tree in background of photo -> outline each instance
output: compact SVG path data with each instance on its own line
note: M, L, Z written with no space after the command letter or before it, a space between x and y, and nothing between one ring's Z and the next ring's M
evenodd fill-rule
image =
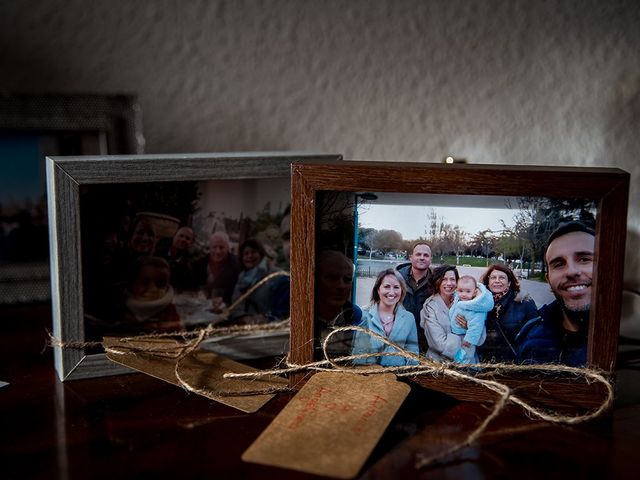
M595 227L595 218L596 206L594 201L587 199L561 199L541 197L518 197L517 202L517 212L514 216L515 224L513 228L507 229L506 234L517 239L524 240L521 257L524 257L525 249L530 257L530 271L538 263L541 267L541 275L545 274L545 266L543 261L544 251L548 237L560 224L574 220L580 221L591 228Z
M372 249L381 251L384 254L391 252L396 252L402 249L403 245L403 237L398 231L383 229L372 233L368 236L370 237L369 243Z
M453 255L459 257L466 251L468 235L462 227L458 225L453 225L446 222L444 216L438 216L435 210L432 208L428 210L426 217L427 224L425 226L426 241L431 247L433 256Z

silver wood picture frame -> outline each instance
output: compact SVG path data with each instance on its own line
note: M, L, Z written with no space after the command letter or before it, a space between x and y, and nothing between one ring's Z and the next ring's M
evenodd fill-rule
M51 260L50 264L53 324L53 335L63 343L87 341L85 324L87 317L84 301L85 280L83 274L82 231L87 219L83 217L81 206L82 192L94 186L124 184L148 185L157 182L197 182L285 178L289 189L286 195L290 202L290 176L292 163L314 160L330 162L341 159L340 155L287 152L232 153L179 155L98 156L92 157L47 157L46 164ZM111 362L104 353L94 353L90 350L54 347L55 368L60 380L64 381L127 373L133 373L130 369Z

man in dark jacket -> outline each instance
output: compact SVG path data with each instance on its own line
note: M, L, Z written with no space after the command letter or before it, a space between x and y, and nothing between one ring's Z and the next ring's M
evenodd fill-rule
M543 307L539 311L540 317L525 324L517 337L519 360L526 363L560 363L572 366L584 366L586 362L588 321L590 311L595 239L594 231L579 222L571 222L561 225L550 235L545 255L545 262L547 269L546 279L557 300Z
M188 290L195 290L199 287L197 275L195 268L196 262L201 258L193 248L194 240L194 233L191 227L183 226L176 231L171 242L164 252L160 245L156 250L156 255L165 259L169 264L171 272L171 284L177 292Z
M410 262L398 265L396 269L404 279L407 285L407 292L403 304L406 309L414 315L418 333L419 345L420 354L426 353L428 347L424 333L420 326L420 313L424 303L427 298L432 295L431 274L430 268L432 257L431 249L429 245L423 241L416 241L412 246L411 253L409 258Z

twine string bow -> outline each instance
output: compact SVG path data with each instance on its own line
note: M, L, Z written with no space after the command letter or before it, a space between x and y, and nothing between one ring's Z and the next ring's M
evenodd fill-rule
M156 356L176 359L174 374L180 386L187 391L209 397L257 395L293 391L288 387L270 387L263 389L235 391L223 391L194 386L181 375L181 367L185 359L192 353L197 350L204 340L210 337L228 335L235 335L239 336L272 331L281 331L290 327L290 322L288 318L281 321L262 324L235 325L223 327L217 327L211 324L197 330L159 333L154 333L130 337L119 338L120 346L104 346L105 352L118 355L145 353ZM275 271L264 277L250 288L220 314L223 319L228 319L231 312L250 296L255 291L266 283L279 276L290 276L287 271ZM173 345L166 345L166 343L154 343L156 339L172 338L181 337L184 342ZM144 344L135 344L141 340Z
M323 371L344 372L368 375L392 373L399 377L416 377L422 375L443 376L462 382L472 382L495 393L497 398L489 415L465 439L439 454L430 456L418 454L415 465L419 469L459 451L472 443L482 435L491 421L496 418L509 402L521 407L529 417L541 419L551 423L576 424L596 418L611 406L614 394L612 384L600 370L553 364L521 365L509 363L482 363L463 365L451 362L437 362L409 351L385 337L365 328L354 326L334 328L327 336L322 344L323 360L302 364L297 364L284 360L285 367L246 373L224 373L223 378L251 379L309 371ZM184 360L201 345L206 338L230 334L245 335L285 329L289 327L290 319L266 324L217 327L210 325L197 330L147 334L120 338L118 346L107 346L100 342L88 342L66 341L50 336L50 345L62 348L80 349L102 345L106 352L116 355L135 354L140 353L176 359L174 373L181 387L188 391L210 397L267 394L294 391L288 387L271 387L264 389L222 392L193 386L180 375L180 368ZM606 390L606 396L598 407L584 414L564 415L537 408L515 395L509 387L503 383L468 373L474 371L483 371L485 375L495 375L503 373L534 372L546 374L570 374L589 383L602 383ZM333 336L346 331L359 332L377 339L395 350L390 352L375 352L335 357L331 357L328 347ZM386 367L346 366L343 363L384 356L402 357L415 364ZM256 290L275 277L290 274L279 270L264 277L228 307L222 314L223 318L228 318L230 313ZM157 340L180 337L183 341L173 345Z
M475 383L497 394L497 398L490 413L465 439L439 454L430 456L418 454L415 465L417 469L423 468L468 446L480 437L490 424L510 402L520 406L529 417L541 419L551 423L576 424L590 420L599 416L611 406L614 394L612 385L602 372L594 369L581 368L552 364L530 365L521 365L506 363L482 363L463 365L451 362L437 362L409 351L385 337L365 328L354 326L347 326L334 329L327 336L322 345L324 360L300 365L287 362L287 367L252 373L225 373L224 378L256 378L263 375L280 375L312 370L323 371L346 372L360 374L378 374L393 373L400 377L414 377L422 375L443 376L462 382L466 381ZM570 374L576 377L582 377L589 383L602 383L606 389L606 396L598 407L584 414L564 415L537 408L515 395L509 387L503 383L468 373L469 370L483 370L491 374L525 372L535 372L549 374ZM328 348L332 336L347 331L359 332L379 340L395 350L391 352L374 352L331 358ZM418 364L412 365L390 366L380 368L345 366L340 363L383 356L399 356Z

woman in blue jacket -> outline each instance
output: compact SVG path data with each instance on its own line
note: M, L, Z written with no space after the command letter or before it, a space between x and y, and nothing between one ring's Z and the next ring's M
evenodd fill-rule
M362 320L359 326L370 330L387 338L409 352L418 355L419 351L418 347L417 330L413 314L407 311L402 304L407 288L403 278L394 268L381 271L376 280L372 291L370 307L364 310ZM397 352L397 350L378 339L359 331L355 333L352 355L368 353ZM379 356L355 360L354 363L369 364L378 364L386 366L416 365L417 361L400 356Z
M281 301L279 297L283 292L281 282L270 281L262 285L231 311L229 320L250 324L264 323L277 320L288 314L280 306ZM236 301L255 285L268 275L278 270L269 265L264 247L260 241L254 238L249 238L242 243L239 249L239 254L242 264L242 270L239 275L232 296L232 302Z

